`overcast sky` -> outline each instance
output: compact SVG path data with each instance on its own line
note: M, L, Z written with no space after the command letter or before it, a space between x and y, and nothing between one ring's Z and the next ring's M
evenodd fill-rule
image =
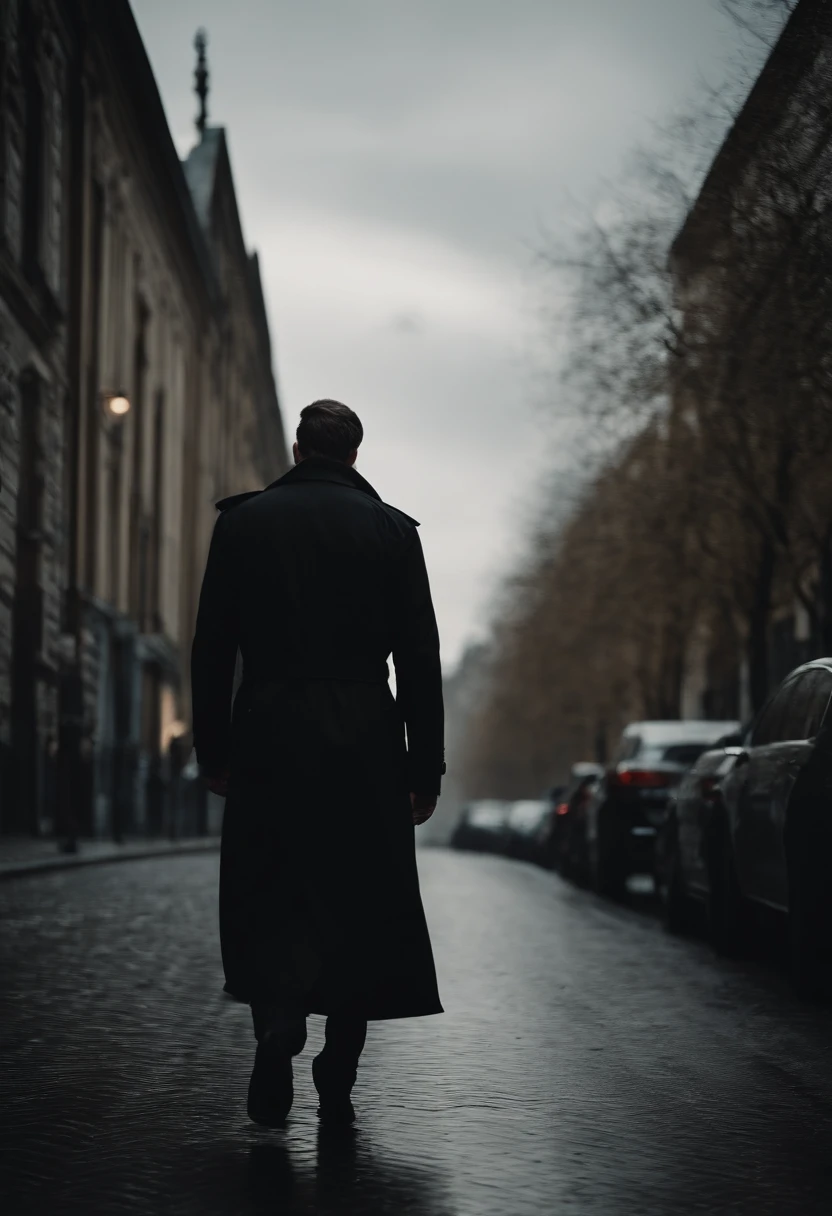
M534 507L534 489L557 437L540 408L546 358L539 315L541 285L533 260L544 229L558 231L583 203L592 207L635 143L649 141L653 126L694 92L701 77L720 80L738 35L710 0L132 0L178 148L183 156L194 141L193 35L201 24L209 35L209 122L227 127L246 243L259 251L272 327L278 385L288 430L293 432L299 409L314 398L335 396L357 409L366 429L358 467L386 499L421 520L447 666L454 664L467 640L482 634L498 577L515 561Z

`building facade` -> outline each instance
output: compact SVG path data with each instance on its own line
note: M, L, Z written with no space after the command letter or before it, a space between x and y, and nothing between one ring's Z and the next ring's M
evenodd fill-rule
M285 469L287 460L257 261L244 245L224 131L199 125L197 146L183 167L175 150L148 60L127 0L12 0L3 7L0 315L0 744L3 756L0 825L3 831L114 836L193 832L204 828L204 805L190 767L188 652L216 497L264 484Z
M0 308L0 816L12 830L38 831L44 806L55 800L59 723L60 641L66 573L68 521L64 497L67 426L71 408L69 316L73 305L68 235L73 216L69 194L73 95L72 70L78 59L77 30L60 7L9 2L3 5L0 17Z

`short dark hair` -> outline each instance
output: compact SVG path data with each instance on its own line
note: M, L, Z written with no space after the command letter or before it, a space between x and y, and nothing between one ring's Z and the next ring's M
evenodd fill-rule
M298 446L303 457L318 455L345 462L353 451L358 448L363 438L363 427L356 413L346 405L333 400L318 400L302 409L296 435Z

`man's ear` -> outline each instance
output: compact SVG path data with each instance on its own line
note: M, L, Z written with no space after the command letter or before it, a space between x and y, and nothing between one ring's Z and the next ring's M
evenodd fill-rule
M350 454L347 460L348 467L353 467L356 462L358 454L358 449L354 449Z
M295 441L293 444L293 452L294 462L296 465L300 463L302 459L298 443Z

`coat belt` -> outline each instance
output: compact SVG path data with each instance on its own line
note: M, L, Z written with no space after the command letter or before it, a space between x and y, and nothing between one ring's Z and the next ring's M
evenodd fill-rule
M310 664L288 664L277 672L243 674L243 685L253 692L267 690L288 682L307 682L328 681L376 684L388 684L389 670L386 661L372 661L364 659L348 660L344 659Z

